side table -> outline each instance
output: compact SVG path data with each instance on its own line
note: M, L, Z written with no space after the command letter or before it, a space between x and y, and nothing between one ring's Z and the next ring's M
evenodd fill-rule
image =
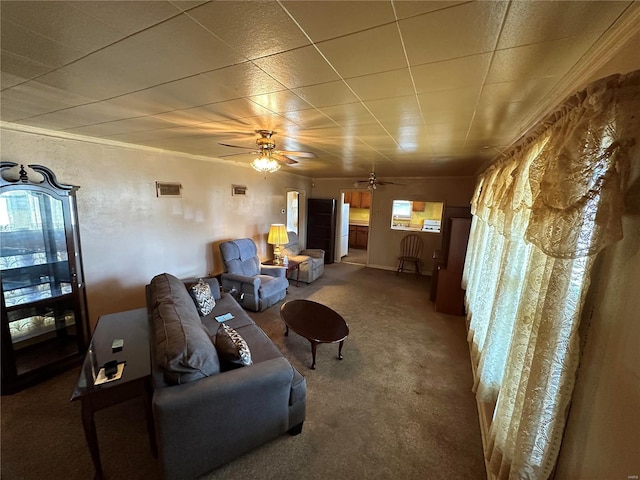
M271 260L260 262L264 265L273 266L278 266L286 269L287 277L290 271L296 270L296 287L299 287L299 280L300 266L301 262L289 259L288 261L288 265L278 264L280 263L275 263L275 260Z
M157 455L153 417L151 405L152 391L147 308L133 310L101 316L96 327L76 385L70 401L81 400L82 420L85 436L96 472L95 478L100 480L103 476L93 412L141 395L144 396L144 401L149 439L153 456ZM119 363L126 363L121 378L97 385L93 384L101 367L107 362L115 359ZM121 351L112 352L112 341L117 338L125 340Z

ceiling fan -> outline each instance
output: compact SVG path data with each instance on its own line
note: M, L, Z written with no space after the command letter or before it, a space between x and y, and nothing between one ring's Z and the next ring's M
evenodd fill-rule
M312 152L275 150L276 145L272 137L276 132L269 130L255 130L260 136L256 141L257 149L253 147L248 147L223 143L219 143L219 145L235 148L239 148L250 151L237 154L221 155L224 157L236 155L241 155L254 154L273 159L280 162L283 162L289 165L293 165L299 162L291 157L310 158L317 158L316 154Z
M396 184L395 182L383 181L377 179L375 172L370 172L368 180L358 180L354 182L354 186L356 187L365 185L369 190L375 190L378 186L382 186L392 184ZM400 183L396 185L401 185Z

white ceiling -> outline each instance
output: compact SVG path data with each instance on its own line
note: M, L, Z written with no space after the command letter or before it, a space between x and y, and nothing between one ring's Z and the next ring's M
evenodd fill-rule
M319 157L282 168L314 178L363 176L373 168L379 175L408 176L474 175L574 88L577 79L615 55L619 39L640 28L638 2L622 1L258 1L0 1L1 27L1 120L6 122L211 157L242 153L217 142L255 147L256 129L273 129L278 150L314 151ZM229 161L249 163L251 155L224 157Z

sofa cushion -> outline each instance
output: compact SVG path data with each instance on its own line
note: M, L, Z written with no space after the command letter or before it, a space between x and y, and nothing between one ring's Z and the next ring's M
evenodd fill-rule
M183 283L175 277L166 273L154 277L150 284L151 289L152 317L155 345L155 357L164 374L167 383L176 384L186 383L220 373L220 364L216 350L206 330L203 326L194 303Z
M247 366L252 364L251 353L246 342L236 330L223 323L219 327L215 339L215 345L223 368L231 369L243 366Z
M196 305L196 307L200 316L205 316L211 313L211 312L215 306L215 300L212 294L209 284L200 279L197 283L194 284L188 289Z

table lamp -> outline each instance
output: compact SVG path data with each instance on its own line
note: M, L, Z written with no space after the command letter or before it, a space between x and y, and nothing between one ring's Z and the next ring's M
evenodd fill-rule
M281 256L281 252L280 245L287 244L289 241L285 225L283 224L272 224L269 231L267 243L274 245L274 255L276 264L282 264Z

